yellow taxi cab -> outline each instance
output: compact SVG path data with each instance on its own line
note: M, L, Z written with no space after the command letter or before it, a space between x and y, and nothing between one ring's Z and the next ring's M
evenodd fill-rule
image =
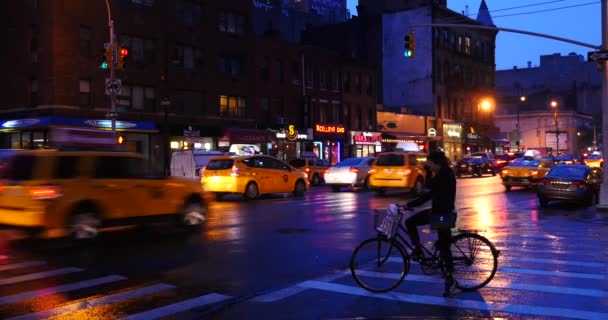
M592 167L602 168L603 164L603 159L601 154L599 153L594 152L585 159L584 162L587 166Z
M309 189L309 181L306 173L299 170L278 159L263 155L251 155L247 156L222 156L211 158L202 172L201 182L207 191L215 193L217 200L221 199L226 194L240 194L249 200L257 198L262 194L283 193L291 192L296 196L301 196Z
M144 220L167 218L188 229L195 231L206 221L208 206L200 181L165 177L151 177L146 175L145 168L149 167L139 154L120 151L85 151L51 150L38 150L18 151L9 159L6 167L1 170L0 201L0 225L20 227L34 235L43 235L48 231L55 229L67 230L73 239L82 240L95 238L102 227L130 224Z
M313 185L317 185L324 181L324 175L325 171L331 166L329 162L325 160L313 156L311 157L303 157L296 159L290 160L289 163L291 166L307 173L309 182Z
M419 193L423 191L425 184L427 173L423 165L427 158L427 154L422 152L400 151L382 153L378 155L370 170L369 183L370 188L374 190L379 194L383 194L387 189L394 188L405 188L415 193Z
M501 175L502 182L505 187L506 191L510 191L513 186L519 186L527 188L535 187L538 182L545 176L554 164L552 161L546 159L529 157L524 156L523 158L516 159L510 164L503 168Z

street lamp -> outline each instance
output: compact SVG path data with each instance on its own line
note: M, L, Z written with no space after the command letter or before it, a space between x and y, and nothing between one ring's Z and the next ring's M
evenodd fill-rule
M558 105L557 101L553 100L552 100L550 104L552 108L554 108L555 109L554 114L555 131L556 137L556 155L559 155L559 132L558 113Z
M110 64L110 81L114 84L115 76L115 69L117 57L116 46L116 38L114 30L114 22L111 15L111 10L109 0L105 0L107 12L108 20L109 31L110 41L110 46L112 50L113 55L112 60ZM111 129L114 136L114 142L117 138L116 133L116 95L113 90L110 97L111 105Z
M492 100L489 98L485 98L478 104L477 113L477 126L481 128L479 113L480 115L480 110L483 110L485 112L489 112L492 108ZM479 139L481 134L479 131L477 134L477 147L480 148L480 143Z

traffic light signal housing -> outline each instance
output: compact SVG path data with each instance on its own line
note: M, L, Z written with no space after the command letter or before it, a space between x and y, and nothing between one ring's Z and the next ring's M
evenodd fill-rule
M125 62L128 55L128 49L119 46L117 49L117 60L116 69L119 70L123 70L126 66Z
M415 40L414 33L410 32L404 36L404 56L407 58L411 58L415 57Z
M112 48L105 48L105 49L102 54L102 60L101 58L100 68L104 70L106 70L110 68L111 66L113 54L112 56Z

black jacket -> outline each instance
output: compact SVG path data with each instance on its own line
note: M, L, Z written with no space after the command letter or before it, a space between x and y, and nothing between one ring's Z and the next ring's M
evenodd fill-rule
M431 214L442 214L452 212L455 208L456 183L456 179L451 168L447 166L442 166L435 176L431 178L428 185L429 191L421 195L415 199L407 203L407 207L415 207L423 204L430 200L432 201Z

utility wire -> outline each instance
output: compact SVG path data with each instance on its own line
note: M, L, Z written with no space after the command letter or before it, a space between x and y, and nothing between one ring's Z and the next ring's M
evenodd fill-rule
M549 9L520 13L504 15L492 17L492 18L496 18L514 16L530 14L537 13L541 13L546 12L553 11L570 8L585 6L595 4L599 4L600 2L598 1L594 1L596 2L591 2L582 4L567 6Z

